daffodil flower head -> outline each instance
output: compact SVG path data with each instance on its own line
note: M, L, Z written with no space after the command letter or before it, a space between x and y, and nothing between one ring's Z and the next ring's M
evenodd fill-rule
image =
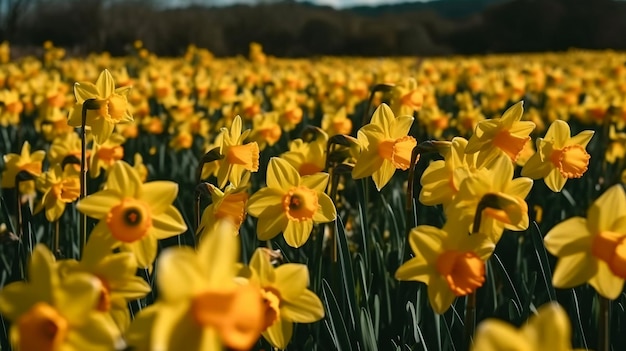
M530 177L534 179L544 178L545 183L552 191L557 192L561 191L568 179L579 178L587 171L590 157L585 148L595 133L589 130L583 131L575 136L570 137L570 127L566 122L559 120L555 120L550 126L544 138L538 138L537 143L537 153L530 158L522 170L522 175Z
M236 265L239 255L238 238L232 234L232 225L227 221L223 221L204 234L196 252L188 247L177 247L166 250L159 260L157 285L159 289L159 300L151 306L141 311L129 329L128 338L129 344L137 347L143 345L146 349L179 350L222 350L222 345L235 350L249 350L259 338L264 327L264 304L260 289L255 285L235 280L237 269Z
M22 145L21 154L15 154L11 153L4 156L5 168L2 173L0 187L5 188L14 188L16 185L16 178L19 172L25 171L34 176L39 176L42 171L42 164L45 157L45 151L39 150L32 153L30 145L27 141ZM31 194L35 192L35 181L25 181L20 183L20 193L25 194Z
M45 214L48 221L53 222L59 219L62 215L67 204L76 201L80 195L80 184L79 173L72 167L68 165L61 171L61 165L57 164L51 169L39 176L36 182L38 188L43 194L41 203L45 210Z
M141 182L138 172L124 161L117 161L112 167L106 181L105 189L81 199L77 205L78 210L99 221L90 235L95 236L113 236L122 251L130 251L134 253L140 268L150 268L157 252L157 240L167 238L184 232L187 228L180 213L172 204L178 194L178 184L168 181L156 181L145 183Z
M352 172L353 179L357 179L372 176L378 190L382 189L390 180L397 169L405 170L409 169L413 148L418 144L414 137L407 135L414 119L410 116L403 116L395 117L391 109L385 104L381 104L374 113L370 124L363 127L358 131L357 136L361 151Z
M263 337L275 347L282 349L286 348L292 336L293 330L293 323L312 323L324 318L324 309L318 296L307 288L309 281L309 274L307 266L303 264L288 263L275 267L271 264L270 259L265 250L258 248L254 253L250 261L249 269L246 273L252 285L258 285L265 302L264 325Z
M0 311L5 317L13 322L11 333L11 341L14 346L22 350L56 351L65 349L96 350L107 350L122 346L121 335L110 316L96 309L102 287L100 280L88 274L76 273L60 278L57 265L53 255L42 243L35 247L31 257L28 270L29 282L15 282L4 287L0 292Z
M409 235L409 242L415 256L398 268L395 274L396 279L403 280L419 281L428 285L428 293L430 304L435 312L441 314L448 309L456 297L470 294L483 284L485 280L485 266L484 262L491 254L495 246L486 236L478 235L467 235L465 226L459 223L448 222L443 229L424 225L412 229Z
M230 220L233 224L234 234L237 235L240 227L244 220L246 215L246 207L249 197L248 190L249 186L250 172L245 172L242 180L238 183L228 185L223 191L211 184L207 184L208 190L211 195L212 202L203 212L198 232L209 230L208 227L220 223L221 220Z
M122 332L126 330L131 320L127 305L129 301L145 297L150 291L150 287L143 278L136 276L137 268L137 262L133 253L129 252L112 253L115 243L114 237L91 236L85 247L80 261L72 260L64 260L59 262L59 269L62 277L69 276L78 272L90 274L101 282L98 302L94 309L105 313L109 313Z
M233 121L230 130L222 127L222 136L220 148L220 152L223 156L217 173L219 188L224 188L227 182L238 183L243 175L244 171L257 172L259 167L259 149L258 144L254 142L243 144L252 130L247 130L242 133L243 124L240 116L236 116Z
M530 139L529 134L535 129L535 123L528 121L521 121L523 113L523 102L520 101L505 111L501 118L490 119L479 122L467 145L465 152L470 154L480 152L477 159L479 167L502 154L507 155L512 161L516 161L525 144Z
M336 209L331 199L325 192L329 177L327 173L318 173L301 177L296 170L285 160L275 157L270 160L267 172L267 187L262 188L252 195L248 202L248 214L258 218L257 233L259 240L269 240L282 232L288 245L296 248L302 246L309 238L314 223L324 223L333 221L336 217Z
M328 141L328 135L319 129L316 139L309 142L305 142L301 139L296 139L291 142L289 146L290 150L282 154L281 157L290 163L293 167L297 169L300 175L304 176L314 174L323 171L326 165L326 149Z
M479 232L491 237L494 243L498 242L505 228L511 230L526 230L529 224L528 206L524 200L532 187L533 182L530 178L522 177L512 179L514 168L510 158L500 155L493 163L490 168L482 168L473 176L467 177L461 184L458 192L453 202L446 209L447 218L456 218L470 226L469 232ZM472 227L476 219L480 212L480 225L478 229ZM488 204L481 204L482 199L489 200Z
M478 171L476 164L476 154L466 154L465 151L468 141L460 137L454 137L447 151L443 153L444 159L431 162L423 173L420 182L422 186L419 197L420 202L428 206L433 206L438 204L442 204L446 207L451 203L458 192L461 184L467 177L471 176Z
M76 83L74 87L74 92L77 102L70 114L68 122L71 126L80 127L82 123L82 110L87 107L86 117L86 126L90 127L94 135L94 139L96 143L101 144L105 142L110 136L114 128L117 123L124 123L133 121L133 119L127 98L131 88L129 87L121 87L116 89L114 80L111 74L108 70L104 70L100 74L95 84L89 82L81 83ZM86 100L92 101L91 106L84 106Z
M471 351L489 351L512 350L526 351L541 350L571 351L571 325L567 314L561 306L554 302L543 305L537 310L537 314L531 317L528 322L518 329L508 323L495 319L487 319L478 326Z
M626 196L622 185L615 185L604 192L591 206L588 210L586 219L581 217L573 217L558 224L550 230L543 240L548 251L559 258L553 277L554 286L560 288L568 288L577 286L587 282L594 287L599 294L609 299L616 299L622 291L626 277Z

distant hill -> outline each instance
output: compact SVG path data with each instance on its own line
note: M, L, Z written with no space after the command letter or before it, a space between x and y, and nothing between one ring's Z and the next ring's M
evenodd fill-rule
M322 55L348 55L369 56L474 54L516 52L556 51L576 48L626 50L626 18L626 2L607 0L440 0L373 7L358 7L342 10L293 1L270 1L256 6L242 5L215 7L159 8L144 0L130 0L110 2L102 0L35 1L36 6L26 13L11 27L0 25L0 40L9 39L13 45L39 46L47 39L76 53L107 50L114 55L125 55L134 39L141 39L148 49L160 55L181 55L189 43L209 49L217 56L246 55L250 41L260 42L268 54L286 57L306 57Z
M360 15L369 16L379 16L382 14L396 14L421 11L433 11L443 18L452 19L464 18L481 12L491 5L500 4L512 1L513 0L435 0L424 2L409 2L397 4L393 4L374 6L359 6L350 8L346 10Z

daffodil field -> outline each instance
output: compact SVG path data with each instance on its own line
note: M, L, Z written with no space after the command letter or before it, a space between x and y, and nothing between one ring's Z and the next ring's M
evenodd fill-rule
M282 59L266 55L260 45L252 42L248 57L217 58L205 49L190 46L183 57L159 58L136 41L134 54L124 58L101 54L72 58L48 41L41 56L10 60L10 44L0 44L0 350L32 351L133 350L475 350L626 350L626 190L626 53L598 51L435 58L350 58Z

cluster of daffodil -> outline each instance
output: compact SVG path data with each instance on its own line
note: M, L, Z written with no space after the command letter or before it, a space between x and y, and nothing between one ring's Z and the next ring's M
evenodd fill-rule
M216 59L207 51L191 46L183 58L159 59L136 42L136 56L122 59L99 54L83 59L65 59L62 50L46 44L43 63L30 57L13 63L0 57L0 128L5 155L1 183L2 189L15 189L19 204L36 201L35 213L42 209L48 222L59 223L70 206L81 196L81 162L99 189L83 198L74 207L95 222L79 260L58 259L41 243L33 249L26 282L11 283L0 291L0 312L12 322L11 340L20 350L111 349L129 345L139 350L186 350L251 349L262 335L273 347L285 349L292 338L295 323L312 323L325 317L321 300L309 288L309 269L302 263L273 264L269 248L257 248L246 265L241 265L238 235L245 222L254 224L258 243L280 239L293 249L303 249L311 237L332 239L333 229L323 225L336 220L344 198L335 195L346 185L330 181L349 172L354 180L371 177L378 192L390 184L397 171L413 171L427 142L442 156L428 165L420 178L419 202L426 206L442 206L446 221L442 228L423 224L411 229L407 240L414 255L395 272L396 279L425 282L431 307L439 315L447 311L456 297L473 295L486 280L486 262L507 230L524 232L529 226L529 206L526 201L534 180L541 179L552 192L562 191L568 180L584 176L591 158L586 148L595 133L589 129L572 136L570 124L586 125L605 131L607 163L625 159L626 71L623 67L626 54L579 52L566 56L554 54L423 60L405 59L374 60L360 59L282 60L266 56L258 44L250 45L250 58ZM555 226L544 239L547 250L560 258L553 276L553 286L565 289L589 282L604 298L615 299L622 292L626 271L626 221L626 195L621 185L609 188L589 209L587 220L576 216ZM569 322L558 307L544 307L520 332L492 321L477 332L475 350L497 350L524 342L528 349L547 348L541 333L552 333L549 324L555 322L555 349L570 349ZM196 213L197 223L190 229L174 204L179 195L179 185L190 180L148 181L150 165L143 161L168 149L173 155L202 154L194 182L211 198L210 205ZM131 318L127 302L144 297L152 288L136 273L138 268L156 276L157 301ZM189 230L195 231L198 247L167 248L158 256L159 240L171 238ZM37 140L36 151L25 141L19 154L7 152L22 139ZM144 153L132 153L134 167L127 163L130 145ZM42 137L28 138L28 125ZM85 143L75 128L87 129Z

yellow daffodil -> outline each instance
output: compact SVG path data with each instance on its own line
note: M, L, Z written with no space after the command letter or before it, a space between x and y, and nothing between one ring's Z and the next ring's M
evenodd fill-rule
M568 179L579 178L585 173L588 167L590 156L585 149L595 132L589 130L583 131L575 136L570 137L570 127L566 122L559 120L555 120L550 126L544 138L537 138L537 152L528 161L522 170L522 175L535 179L544 178L545 183L552 191L557 192L561 191Z
M341 134L350 135L353 127L352 120L348 118L346 109L347 108L343 107L336 112L330 113L325 113L323 117L321 125L323 130L330 136Z
M530 139L529 135L535 127L535 123L528 121L521 121L523 110L523 102L520 101L505 111L501 118L490 119L479 122L467 145L465 152L470 153L480 152L478 156L478 166L493 159L501 154L507 155L512 161L516 161L526 142Z
M74 132L72 132L60 137L54 139L52 144L48 153L48 159L51 164L62 164L69 155L76 159L76 169L80 171L81 145L81 140L78 134ZM86 156L88 162L91 155L91 150L86 150Z
M142 184L136 170L123 161L118 161L112 166L106 182L105 189L88 196L78 203L77 207L79 211L99 221L90 236L113 236L117 241L116 246L123 251L129 251L134 253L140 268L151 268L157 253L157 240L177 235L184 232L187 228L180 213L172 204L178 193L178 184L168 181L156 181Z
M235 278L237 269L236 265L239 255L238 238L232 235L228 223L206 232L198 247L198 253L188 247L170 248L162 254L159 260L157 285L159 289L159 300L151 306L141 311L131 325L127 338L130 345L140 350L186 350L193 351L212 350L221 351L223 346L233 350L249 350L259 338L264 327L264 302L260 289L250 284L237 284Z
M110 314L122 332L126 330L131 320L128 305L129 301L141 298L150 292L150 287L143 278L136 276L137 268L137 262L133 254L129 252L112 253L112 248L115 242L112 237L100 237L92 236L88 241L83 252L81 261L71 260L64 260L59 262L62 277L78 272L87 273L100 280L101 286L98 302L94 309Z
M272 146L278 142L282 135L282 129L279 123L279 119L280 115L276 111L270 112L260 115L256 115L253 119L253 129L250 135L250 139L258 143L260 151L264 149L268 146Z
M248 192L250 173L246 171L240 183L230 184L225 188L223 192L218 188L211 184L206 185L211 195L212 202L204 211L201 218L201 222L198 231L203 231L225 219L230 220L234 225L234 233L238 235L239 229L245 218L246 214L246 207L249 196Z
M553 277L554 286L560 288L568 288L577 286L587 282L594 287L599 294L609 299L616 299L623 290L626 272L626 195L622 185L615 185L607 190L592 204L587 213L587 219L580 217L574 217L558 224L550 230L544 239L546 249L551 253L559 258Z
M430 163L422 175L420 182L422 186L419 197L420 202L428 206L433 206L439 204L446 206L453 200L459 190L461 182L477 171L476 164L476 155L472 154L465 154L465 148L468 143L466 139L459 137L455 137L450 144L449 150L443 154L445 160L438 160Z
M122 346L120 332L109 315L96 310L102 288L102 282L90 274L75 273L61 279L53 254L42 244L38 244L32 254L28 270L28 282L15 282L4 287L0 292L0 311L5 317L13 322L10 333L12 344L18 349L25 351L29 350L48 351L75 350L96 350L107 351Z
M135 153L134 158L133 168L136 170L140 180L143 183L145 183L147 179L148 175L148 170L144 163L143 162L143 158L140 153Z
M258 285L265 302L264 325L263 337L278 349L285 349L291 339L293 332L293 323L312 323L324 318L324 311L321 301L315 293L307 289L309 282L309 274L307 266L303 264L287 263L274 268L270 262L270 258L263 249L257 248L250 261L251 285Z
M80 127L82 122L82 116L83 104L86 100L95 99L95 104L99 107L97 110L93 109L88 110L86 116L86 125L90 127L93 133L95 142L99 144L103 143L110 137L116 124L133 121L133 119L127 97L130 91L130 87L115 88L115 83L113 78L108 70L104 70L100 74L95 84L89 82L83 83L76 83L74 87L74 92L77 102L70 114L68 123L72 126L76 127Z
M329 179L328 173L317 173L312 175L301 177L295 169L285 160L275 157L270 160L267 172L267 187L261 189L251 196L248 202L248 214L258 218L257 233L259 240L269 240L282 232L288 245L296 248L302 246L308 240L314 223L323 223L335 220L336 216L336 209L330 197L324 193Z
M532 179L523 177L513 179L514 168L510 159L502 155L497 158L489 169L483 168L476 172L474 176L468 177L460 184L459 190L453 202L446 210L447 218L454 218L466 223L469 227L473 224L479 205L485 196L494 198L494 203L483 209L481 215L481 225L478 231L489 236L496 244L505 228L511 230L526 230L529 224L528 207L524 199L529 193L533 183ZM475 231L475 228L468 231Z
M121 134L113 133L106 141L101 144L94 143L90 155L90 160L89 173L92 178L97 178L103 168L107 172L114 163L124 158L124 149L123 145L126 140Z
M40 175L42 171L42 163L45 157L45 151L39 150L31 153L31 148L28 142L23 143L20 155L11 153L4 156L5 168L1 176L0 187L5 188L14 188L17 174L22 171L25 171L36 177ZM20 182L20 188L19 190L21 194L33 194L35 191L35 181L31 180Z
M403 280L419 281L425 283L428 287L428 295L431 306L436 313L442 314L448 309L456 297L468 295L474 291L485 282L485 261L491 254L495 246L486 236L477 234L468 235L467 227L458 223L448 222L443 229L425 225L419 226L412 229L409 235L409 243L415 256L399 267L395 274L396 279Z
M236 116L232 123L230 130L222 127L222 136L220 148L220 152L223 157L222 161L215 161L220 163L219 169L217 173L219 188L224 188L227 182L238 183L241 179L244 171L257 172L259 167L259 148L257 142L251 142L243 145L244 140L248 137L250 130L242 131L243 124L240 116Z
M311 175L323 171L326 165L326 150L328 139L328 135L321 130L319 130L315 139L309 142L305 142L301 139L296 139L290 142L289 147L289 151L282 154L280 157L287 161L298 171L301 176Z
M6 127L12 125L17 126L20 122L20 118L21 114L24 109L24 105L20 98L18 92L13 90L5 90L0 92L0 101L4 107L0 111L0 127Z
M72 167L65 167L64 171L58 163L54 167L38 177L36 184L39 191L43 192L43 196L41 200L41 204L45 209L45 214L48 221L53 222L59 219L64 212L66 205L75 201L80 197L80 174Z
M478 326L471 351L499 351L503 350L518 351L550 350L559 351L572 351L571 342L571 328L568 316L562 307L556 303L548 303L539 308L536 315L532 316L525 325L518 329L512 325L503 321L495 319L487 319Z
M382 189L389 181L397 169L406 170L410 167L411 156L413 148L418 144L414 137L407 135L413 122L413 117L407 116L395 117L391 109L385 104L381 104L374 113L370 124L363 127L358 131L357 138L362 150L352 172L353 179L357 179L372 176L378 190Z
M413 78L408 78L399 84L395 85L392 89L392 98L390 103L393 111L396 115L406 115L413 116L413 113L421 109L424 100L422 91L417 87L417 81Z

